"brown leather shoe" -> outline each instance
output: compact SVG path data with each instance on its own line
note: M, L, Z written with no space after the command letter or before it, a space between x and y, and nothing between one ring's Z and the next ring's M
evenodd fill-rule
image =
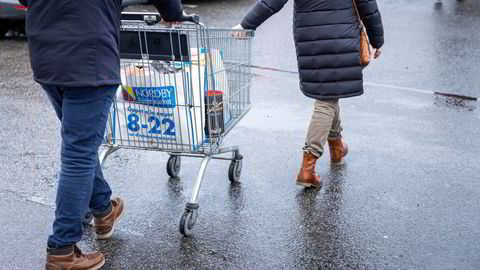
M105 261L103 254L99 252L87 253L82 253L80 249L75 245L62 248L60 252L56 249L53 250L47 249L47 256L45 266L45 270L95 270L99 269L104 265Z
M297 177L296 184L301 186L308 187L320 187L321 183L320 176L317 176L315 170L316 162L318 158L314 155L310 153L306 152L304 152L302 165L299 172Z
M330 151L331 160L331 164L336 165L341 165L344 163L343 158L347 155L348 151L348 146L344 141L342 137L338 137L340 138L332 139L328 139L328 143Z
M124 212L124 203L122 199L117 197L111 200L112 206L112 211L107 215L105 217L99 218L94 217L94 227L97 239L101 240L110 238L113 233L115 225L123 216Z

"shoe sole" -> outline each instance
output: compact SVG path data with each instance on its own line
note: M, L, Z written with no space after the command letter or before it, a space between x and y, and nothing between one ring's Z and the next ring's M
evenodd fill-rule
M309 183L307 183L296 181L296 185L302 186L305 187L310 187L313 185Z
M88 269L89 270L97 270L103 267L105 263L105 258L103 258L101 262L97 265L93 267Z
M316 186L310 183L300 182L301 181L296 181L296 185L302 186L308 188L314 187L317 188L320 186Z
M122 218L124 214L126 209L125 204L125 202L123 202L123 210L119 217L116 218L112 227L112 230L109 230L111 231L105 234L96 234L96 239L99 240L104 240L109 239L112 235L114 231L116 225L118 221ZM93 268L92 270L94 270Z

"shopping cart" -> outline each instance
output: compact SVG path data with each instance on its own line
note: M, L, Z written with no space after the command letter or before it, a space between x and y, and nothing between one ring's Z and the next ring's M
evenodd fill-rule
M238 146L222 147L224 139L246 114L250 110L251 64L251 43L254 31L242 31L242 37L238 38L239 30L207 28L196 16L187 16L183 19L188 22L175 26L161 25L159 13L137 13L122 13L120 48L122 84L119 88L109 116L100 161L102 165L110 154L121 148L167 152L170 156L166 166L168 175L175 178L179 175L182 156L203 158L194 186L192 194L180 221L180 232L185 235L190 235L198 216L198 198L207 165L211 159L231 160L227 178L232 182L239 181L242 168L242 157ZM221 155L231 153L231 156Z

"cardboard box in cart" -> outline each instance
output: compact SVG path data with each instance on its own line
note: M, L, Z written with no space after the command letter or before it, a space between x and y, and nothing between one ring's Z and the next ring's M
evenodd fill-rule
M136 147L158 148L163 150L180 151L196 151L206 141L205 126L205 91L212 90L220 90L226 98L229 94L228 83L220 50L211 49L209 55L202 50L191 49L192 62L176 62L172 65L164 62L145 61L144 65L123 65L121 70L122 78L122 83L117 94L117 99L113 106L113 110L110 129L111 139L114 144ZM224 122L228 121L230 117L227 100L223 106L224 110ZM206 60L211 57L212 67ZM208 74L215 74L209 78Z

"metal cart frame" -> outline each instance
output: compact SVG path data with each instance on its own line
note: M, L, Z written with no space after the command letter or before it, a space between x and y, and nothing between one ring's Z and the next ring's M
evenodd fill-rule
M223 121L224 108L237 108L235 113L230 112L230 121L224 124L221 134L212 134L212 129L206 128L201 137L197 141L199 145L193 145L190 136L187 142L178 143L179 139L175 142L165 142L162 138L156 137L157 144L152 147L152 139L133 138L118 138L122 133L120 127L122 123L120 118L122 102L116 100L112 106L113 113L109 117L103 149L100 153L99 158L102 167L109 156L120 148L167 152L170 156L166 165L168 176L175 177L179 175L181 167L181 157L203 158L196 178L190 200L186 204L185 210L180 220L179 229L183 235L190 235L197 219L199 206L198 199L207 166L212 159L225 160L231 161L228 172L228 178L233 183L238 182L241 174L243 157L238 146L223 147L223 139L250 110L251 62L251 41L253 37L253 31L212 28L208 28L199 20L198 16L189 16L184 19L190 22L174 27L157 25L160 20L159 14L155 13L123 13L121 33L136 31L140 40L134 49L130 48L123 50L120 45L122 64L130 63L125 57L136 58L137 62L153 65L152 59L167 61L169 66L180 66L181 70L184 92L191 91L189 95L193 95L200 90L200 106L194 103L177 104L186 110L197 109L201 114L201 127L206 126L211 127L217 125L218 113L212 118L213 113L221 106L221 119ZM192 65L185 67L184 62L189 61L195 61L191 51L185 53L183 46L190 50L193 43L196 44L198 56L198 71L201 65L205 66L204 86L209 85L207 89L203 88L201 75L198 75L199 87L194 86L193 80L186 82L185 75L192 69ZM222 76L230 92L222 101L207 105L206 90L217 90L215 84L219 82L217 76ZM148 39L148 33L161 33L169 39L170 54L161 55L153 52L152 44ZM157 79L149 74L141 74L144 78L127 84L153 87L154 81L158 84ZM211 54L212 48L221 51L223 70L214 70L214 58ZM130 106L150 106L153 101L149 98L148 103L135 101L121 101ZM200 50L203 50L205 63L201 64ZM152 72L153 68L144 68L141 72ZM242 38L237 38L234 33L242 33ZM177 101L182 94L177 93ZM146 138L152 137L147 133ZM127 119L125 114L123 122ZM159 76L155 70L155 76ZM175 78L174 83L179 79Z

